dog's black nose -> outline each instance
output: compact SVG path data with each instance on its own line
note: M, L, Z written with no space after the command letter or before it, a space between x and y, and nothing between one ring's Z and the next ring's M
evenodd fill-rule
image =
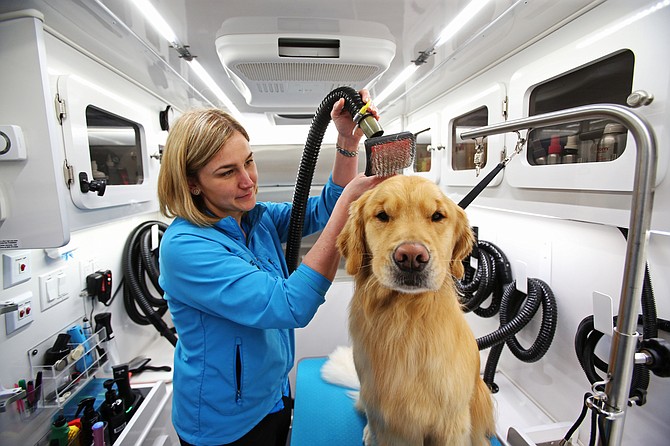
M430 255L426 247L419 243L405 243L398 246L394 252L393 257L395 263L402 271L411 272L417 272L423 270L430 259Z

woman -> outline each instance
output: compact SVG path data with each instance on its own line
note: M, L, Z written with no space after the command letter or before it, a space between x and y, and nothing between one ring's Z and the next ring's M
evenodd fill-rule
M165 232L160 245L160 285L163 289L178 336L174 359L173 423L183 445L286 445L291 410L288 374L294 363L294 328L306 326L322 303L338 267L339 259L335 241L346 220L349 204L382 179L358 174L357 148L363 134L344 107L344 98L332 107L331 116L338 132L336 158L330 178L319 197L310 197L307 207L304 236L322 229L321 234L296 270L289 276L281 245L287 239L291 209L291 203L260 203L256 201L258 175L246 130L228 114L216 109L196 110L185 113L172 126L165 147L158 183L158 195L162 214L175 219ZM368 91L362 90L362 101L369 101Z

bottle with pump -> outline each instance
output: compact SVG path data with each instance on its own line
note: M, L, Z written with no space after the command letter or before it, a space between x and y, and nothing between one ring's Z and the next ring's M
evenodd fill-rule
M118 394L114 387L117 382L115 379L109 379L105 381L103 385L106 390L105 396L105 400L99 409L102 420L107 422L108 426L107 429L112 443L116 440L126 426L126 418L124 401Z
M63 414L58 414L53 420L49 437L49 446L67 446L68 444L69 428L67 420Z
M80 445L85 446L90 446L93 442L93 433L92 428L94 424L100 420L100 414L94 409L95 397L89 397L80 400L75 417L79 417L80 412L84 411L80 419L81 423L80 438Z
M562 163L567 164L580 162L579 157L579 148L580 144L578 135L572 135L567 137L567 141L563 149Z
M99 351L100 360L103 364L103 370L108 373L112 373L112 367L120 363L118 352L114 335L111 324L111 313L107 312L99 313L94 316L95 324L95 333L99 332L104 326L105 330L106 336L101 342L104 351Z

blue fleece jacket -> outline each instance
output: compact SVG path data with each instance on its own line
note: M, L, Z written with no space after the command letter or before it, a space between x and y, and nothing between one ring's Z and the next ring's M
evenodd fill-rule
M233 217L224 218L211 227L199 227L177 217L165 232L161 241L159 258L160 272L159 283L164 292L178 337L174 358L173 399L172 420L177 433L190 444L212 445L232 442L243 436L276 407L287 387L288 374L294 363L294 328L306 326L322 303L331 281L302 263L289 277L281 243L287 241L291 207L291 203L258 203L256 207L242 218L246 239ZM309 235L324 227L342 190L330 179L319 197L311 197L308 202L303 235Z

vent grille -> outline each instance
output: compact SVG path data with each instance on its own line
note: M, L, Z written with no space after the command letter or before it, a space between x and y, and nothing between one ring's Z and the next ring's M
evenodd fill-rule
M264 82L320 82L324 81L333 82L364 82L376 76L380 71L380 67L362 64L336 64L305 62L297 62L273 63L241 63L234 66L239 73L251 81Z

